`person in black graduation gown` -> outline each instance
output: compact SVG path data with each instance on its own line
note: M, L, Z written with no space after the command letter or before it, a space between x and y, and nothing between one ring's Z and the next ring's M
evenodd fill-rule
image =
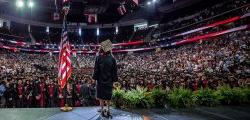
M81 91L80 90L81 94L82 98L81 98L82 100L82 104L85 106L87 106L89 102L90 95L89 91L89 87L87 83L87 81L83 81L82 85L80 89Z
M14 87L14 84L13 83L9 83L7 84L6 85L6 104L7 108L11 108L15 107L15 97L16 93L15 95L16 91Z
M108 108L108 112L110 115L110 111L111 99L112 95L113 83L117 81L118 80L117 73L117 66L116 61L112 54L111 53L112 48L112 44L110 40L107 40L101 43L101 47L99 53L99 54L96 58L95 62L94 73L92 78L95 80L96 80L96 96L100 103L101 109L100 111L103 112L104 105L106 105Z
M29 107L28 108L32 107L33 97L33 86L31 85L29 80L27 80L24 86L24 99L25 97L24 102L25 107Z
M70 105L68 106L73 106L73 86L71 82L67 84L66 87L66 92L65 90L66 96L66 104Z

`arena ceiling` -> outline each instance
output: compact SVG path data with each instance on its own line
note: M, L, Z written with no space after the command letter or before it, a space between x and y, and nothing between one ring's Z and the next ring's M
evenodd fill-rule
M87 22L87 19L85 14L98 14L98 23L101 24L116 22L124 16L118 13L117 9L121 4L125 4L126 10L127 8L127 14L134 12L140 8L141 6L146 0L139 0L139 6L136 6L134 2L131 0L70 0L71 2L71 9L68 18L69 21L76 22ZM56 10L55 0L33 0L35 4L33 9L31 11L29 8L25 7L22 9L16 7L16 0L0 0L0 6L1 12L11 14L20 17L36 20L48 22L59 22L57 21L53 21L53 13L57 11ZM62 5L62 0L56 0L59 12L61 11ZM27 0L22 0L25 1L29 1Z
M87 16L84 14L97 14L98 16L97 24L117 23L118 21L129 20L132 18L142 18L142 16L146 16L150 14L155 14L145 19L159 18L162 19L158 13L165 13L159 9L164 8L173 5L173 0L158 0L158 4L152 10L147 4L148 0L138 0L140 5L136 6L132 0L71 0L71 8L70 12L68 16L68 21L72 22L81 23L87 23ZM55 0L32 0L35 4L32 10L31 8L25 7L21 9L16 7L16 0L0 0L0 14L2 13L18 17L45 22L56 23L61 23L62 19L57 21L53 20L53 14L57 11L55 3ZM120 15L116 9L122 4L124 4L128 12L124 15ZM59 13L61 13L62 4L62 0L56 0ZM164 16L163 20L168 22L169 14L166 15L162 14ZM178 15L187 12L182 10L178 14L174 13L175 14L170 16ZM176 0L176 3L184 1L188 1L188 0ZM190 3L194 3L191 1L199 1L197 0L189 0ZM206 2L208 1L202 0L198 0ZM176 6L172 8L177 8ZM29 0L22 0L25 1ZM217 1L213 0L211 1Z

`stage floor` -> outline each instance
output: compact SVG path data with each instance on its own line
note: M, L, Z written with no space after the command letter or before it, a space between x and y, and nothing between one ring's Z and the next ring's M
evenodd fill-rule
M179 111L179 110L154 109L146 110L131 110L134 112L129 112L116 109L112 109L113 113L113 119L111 120L143 120L144 116L148 117L151 120L240 120L250 120L250 115L249 113L250 111L248 107L225 107L209 108L203 107L205 108L200 108L189 110L188 109ZM98 112L97 111L98 107L81 107L79 108L74 108L73 111L69 112L62 112L57 108L28 108L4 109L0 109L0 120L101 120L101 119Z

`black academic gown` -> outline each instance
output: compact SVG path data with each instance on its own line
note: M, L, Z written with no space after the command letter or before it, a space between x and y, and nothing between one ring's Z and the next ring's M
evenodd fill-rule
M7 108L11 108L15 107L15 99L16 93L15 95L16 92L13 85L11 84L6 90L6 104Z
M111 100L112 94L113 82L117 81L118 80L117 73L117 66L116 61L111 54L106 54L108 55L101 55L96 57L95 65L94 70L93 79L97 81L96 92L97 92L96 96L98 99L107 100Z

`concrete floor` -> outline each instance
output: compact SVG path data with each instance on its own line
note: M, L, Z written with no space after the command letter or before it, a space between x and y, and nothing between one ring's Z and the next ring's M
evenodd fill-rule
M134 112L129 112L116 109L112 109L113 116L113 120L143 120L144 116L146 116L150 118L150 120L237 120L238 117L242 120L250 120L249 108L247 107L239 107L235 108L235 107L231 108L225 107L209 108L203 107L205 108L200 108L189 110L180 111L172 110L161 109L139 110L131 110ZM69 112L62 112L57 108L26 108L6 109L0 109L0 120L102 120L99 115L97 111L98 107L82 107L78 108L74 108L73 111Z

